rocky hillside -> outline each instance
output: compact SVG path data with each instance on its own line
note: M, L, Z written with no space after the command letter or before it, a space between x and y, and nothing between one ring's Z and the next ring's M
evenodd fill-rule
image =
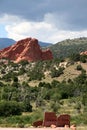
M19 62L23 60L26 60L32 62L32 61L45 60L49 60L53 59L52 53L49 49L42 51L39 44L38 45L38 40L33 38L28 38L21 40L10 46L1 50L0 51L0 58L6 58L11 60L15 62Z
M79 53L83 52L87 50L87 38L77 38L75 39L70 39L72 40L69 39L59 42L51 46L50 47L51 50L55 58L56 57L66 57L72 54L73 53Z

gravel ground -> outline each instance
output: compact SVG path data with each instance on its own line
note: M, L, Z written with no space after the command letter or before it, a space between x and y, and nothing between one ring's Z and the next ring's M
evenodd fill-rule
M0 130L72 130L68 128L61 128L63 127L59 128L58 127L56 128L0 128Z

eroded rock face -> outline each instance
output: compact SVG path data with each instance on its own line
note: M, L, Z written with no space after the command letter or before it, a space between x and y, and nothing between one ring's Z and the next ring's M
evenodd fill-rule
M23 60L28 60L26 61L32 62L40 60L49 60L53 59L53 57L52 53L49 49L42 51L38 43L38 40L34 38L28 38L21 40L17 42L13 45L8 47L1 50L0 51L0 58L7 58L17 63Z

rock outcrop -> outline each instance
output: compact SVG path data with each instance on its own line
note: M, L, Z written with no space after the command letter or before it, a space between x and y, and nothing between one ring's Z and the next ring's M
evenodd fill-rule
M85 52L81 52L80 55L87 55L87 51L83 51Z
M41 50L39 43L38 45L38 40L34 38L27 38L22 40L21 40L17 42L11 46L8 47L1 50L0 51L0 59L2 58L6 58L11 60L17 63L23 60L26 60L30 62L33 62L41 60L49 60L53 59L53 57L52 53L49 49L42 51L44 50Z

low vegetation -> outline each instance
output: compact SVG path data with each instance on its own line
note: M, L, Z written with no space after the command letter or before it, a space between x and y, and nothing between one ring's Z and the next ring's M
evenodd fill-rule
M58 57L56 58L61 57L66 57L72 54L73 52L74 54L78 52L79 53L83 52L83 51L87 50L87 38L83 37L80 38L72 39L67 39L63 41L57 43L51 46L50 47L51 51L52 50L54 57Z
M87 64L87 57L83 56L85 60L85 62L83 62L82 58L83 57L77 54L72 54L70 58L64 59L62 58L49 61L41 61L34 63L28 63L27 61L23 61L18 64L12 62L5 59L0 60L0 126L19 127L27 127L31 126L34 121L38 120L42 120L44 116L44 111L52 111L56 112L57 115L65 113L67 113L71 115L71 124L74 123L79 126L80 125L86 125L87 123L87 119L85 115L87 114L87 68L85 67ZM76 75L72 76L72 69L69 68L73 68L73 69L76 73ZM65 77L66 74L70 74L70 75ZM60 78L63 77L65 78Z

